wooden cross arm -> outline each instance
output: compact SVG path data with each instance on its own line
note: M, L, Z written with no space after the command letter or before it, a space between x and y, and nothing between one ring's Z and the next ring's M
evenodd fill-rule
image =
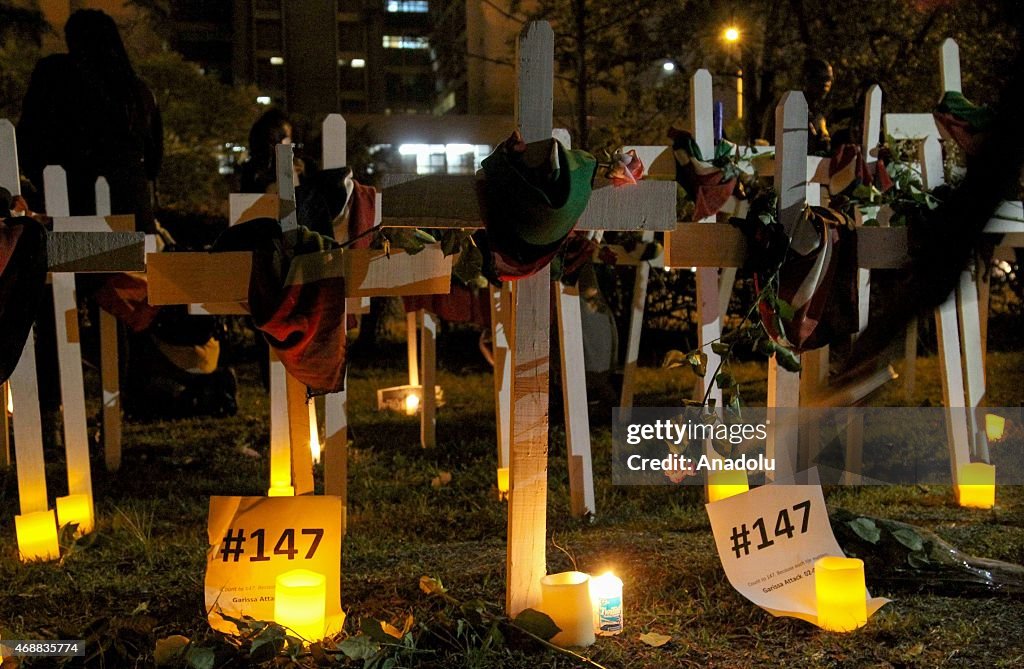
M152 305L241 303L247 301L253 254L249 252L184 253L154 253L147 256L147 269L149 300ZM346 297L391 296L445 294L449 292L452 256L445 257L439 245L430 245L418 254L410 255L400 250L392 252L389 259L381 249L349 249L325 255L326 262L338 264L346 279Z
M674 231L665 234L665 267L742 267L746 260L749 252L747 239L741 231L732 225L715 223L683 223ZM857 227L857 242L858 264L863 269L894 269L904 267L909 261L907 228Z
M71 273L145 271L145 234L140 232L53 232L46 235L48 271L52 272Z
M476 190L477 177L473 175L431 175L385 185L382 209L382 224L386 227L450 228L482 228ZM676 182L646 180L630 186L616 187L610 185L594 188L588 204L575 229L582 230L672 230L676 224Z
M749 253L747 239L739 229L729 224L715 223L683 223L675 230L665 234L665 266L674 268L689 267L742 267ZM857 227L857 251L859 267L865 269L900 269L909 263L908 229L904 227ZM985 229L986 234L1002 235L1000 246L1024 247L1024 224L1021 220L1021 202L1006 202L997 212L996 216L990 220ZM1011 216L1009 220L1001 216Z

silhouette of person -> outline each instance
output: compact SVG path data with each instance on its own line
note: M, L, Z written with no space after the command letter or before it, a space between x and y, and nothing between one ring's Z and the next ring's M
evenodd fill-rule
M272 108L261 115L249 130L249 157L240 169L240 184L242 192L253 193L264 193L275 190L276 179L275 156L276 145L283 143L292 143L292 125L287 115L279 109Z
M153 94L136 75L113 19L102 11L85 9L74 12L66 22L64 30L68 53L48 56L36 63L24 100L17 130L19 150L23 170L38 192L42 192L42 171L48 165L61 165L67 172L71 215L95 214L95 181L100 176L107 178L111 194L112 214L135 214L137 231L155 232L154 184L160 169L163 152L162 120ZM30 202L34 210L44 211L43 202Z
M808 154L827 155L830 150L831 139L828 127L828 98L833 82L833 71L831 66L827 61L817 58L813 58L806 61L804 65L804 93L808 107Z

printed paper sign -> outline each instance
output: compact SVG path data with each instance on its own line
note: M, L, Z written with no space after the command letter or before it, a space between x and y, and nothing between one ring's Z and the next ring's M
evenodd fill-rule
M744 597L776 616L791 616L816 624L817 612L814 579L814 562L823 556L845 556L832 533L820 485L767 485L756 489L706 505L719 556L729 582ZM867 612L869 616L890 600L870 597L867 592Z
M211 627L223 632L237 633L234 624L223 618L221 614L236 618L246 615L258 620L269 621L274 617L275 582L278 575L296 569L307 569L324 575L326 579L326 626L324 637L339 632L344 620L340 602L341 525L342 504L338 496L298 496L294 497L212 497L210 503L205 601Z

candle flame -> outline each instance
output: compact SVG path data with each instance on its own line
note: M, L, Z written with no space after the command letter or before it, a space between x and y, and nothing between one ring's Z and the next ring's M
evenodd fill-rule
M14 406L13 401L13 394L9 383L5 384L6 392L6 410L9 415L13 415L13 410Z

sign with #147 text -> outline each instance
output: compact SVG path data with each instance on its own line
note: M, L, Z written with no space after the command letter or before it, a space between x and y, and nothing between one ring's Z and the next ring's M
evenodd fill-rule
M208 525L208 545L205 587L205 602L210 624L213 628L226 633L237 633L236 626L224 617L237 618L247 616L264 621L273 621L276 577L297 568L324 574L326 581L326 623L324 637L339 632L345 619L340 605L341 499L335 496L261 497L211 497Z
M706 505L720 560L729 582L742 596L776 616L791 616L816 624L818 618L814 577L814 563L819 557L844 555L832 531L820 485L816 483L817 473L813 472L814 485L775 484L767 485ZM873 598L865 591L869 616L890 600Z

